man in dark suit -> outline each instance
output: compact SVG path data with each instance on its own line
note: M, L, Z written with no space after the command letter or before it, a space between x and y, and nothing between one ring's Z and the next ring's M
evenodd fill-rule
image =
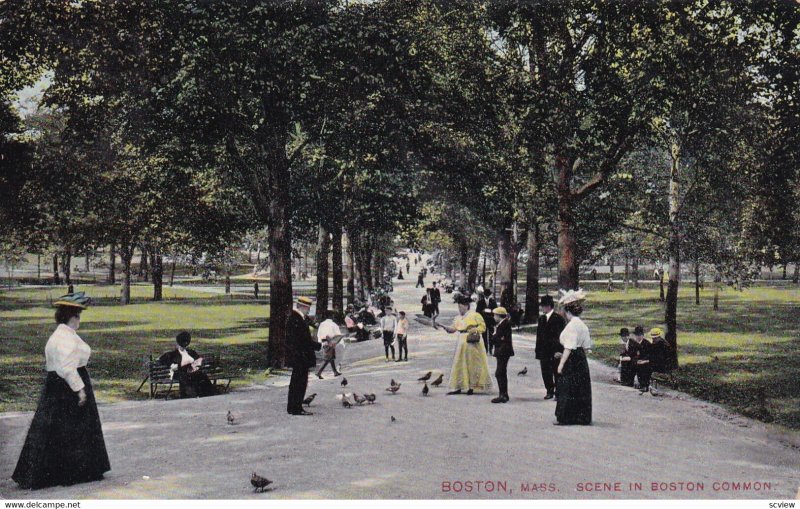
M476 305L476 312L480 313L486 324L486 330L483 334L483 339L486 350L489 354L492 354L494 346L492 339L494 331L495 323L493 311L497 306L497 302L492 296L492 291L489 289L483 289L479 287L478 292L480 297Z
M433 287L431 293L431 301L432 307L433 319L436 319L439 315L439 304L441 301L441 295L440 291L438 287L438 282L434 282Z
M288 395L287 412L292 415L312 415L312 413L304 410L302 406L308 383L308 370L316 365L316 357L314 351L321 351L322 344L314 340L311 335L306 317L312 304L311 298L300 296L295 303L295 309L291 312L286 325L286 336L287 358L288 364L292 369Z
M560 343L560 335L566 325L564 318L554 311L554 301L552 296L546 295L541 298L540 305L542 313L538 321L535 351L536 358L540 360L542 376L547 393L544 399L553 399L557 380L555 375L563 347Z

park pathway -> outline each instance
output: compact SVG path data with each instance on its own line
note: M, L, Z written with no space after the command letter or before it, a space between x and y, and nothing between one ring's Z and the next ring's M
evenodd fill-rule
M592 361L594 424L588 427L553 427L555 402L545 400L531 335L515 336L515 356L509 365L511 402L500 406L489 403L493 395L445 396L444 386L423 399L416 378L429 371L449 373L454 338L411 321L409 363L385 363L380 340L348 345L344 373L349 382L346 391L375 392L377 404L345 410L336 399L342 378L311 379L308 393L317 392L310 417L296 417L285 414L287 376L272 377L269 383L217 397L191 400L132 402L101 406L100 410L113 470L101 482L29 492L18 490L10 480L32 413L0 414L0 498L295 498L746 498L794 498L800 486L799 434L731 414L716 406L673 392L657 398L612 383L613 369ZM420 309L421 291L414 288L416 270L412 263L411 275L395 284L396 307L412 316ZM252 471L274 480L274 491L254 494L248 480ZM440 321L447 322L455 315L456 307L445 294ZM241 414L240 425L228 426L225 418L228 408ZM403 384L397 396L384 391L392 377ZM515 375L525 365L530 371L524 378Z

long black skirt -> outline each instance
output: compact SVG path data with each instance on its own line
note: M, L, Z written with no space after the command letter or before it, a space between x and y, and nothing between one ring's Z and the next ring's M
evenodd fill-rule
M104 473L110 470L110 464L105 445L98 411L89 375L85 367L80 367L78 372L85 385L87 400L83 407L78 407L78 396L61 377L54 372L47 372L44 387L24 445L12 478L22 489L37 489L60 485L69 485L101 479Z
M562 373L558 378L556 389L557 403L555 413L557 420L560 424L576 424L587 425L591 424L592 414L592 403L590 373L585 352L581 347L572 351L564 366Z

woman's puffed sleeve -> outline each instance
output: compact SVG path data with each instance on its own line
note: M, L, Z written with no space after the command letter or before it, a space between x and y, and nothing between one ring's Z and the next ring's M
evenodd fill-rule
M578 332L575 327L572 327L568 325L562 332L560 336L560 343L567 349L574 350L577 348L578 338Z
M79 364L79 353L77 343L69 338L61 338L55 345L51 352L53 364L56 372L60 377L64 379L73 391L77 392L83 389L85 385L77 371Z
M476 312L472 314L473 321L472 319L473 326L481 333L484 333L487 329L486 324L484 319L480 313Z

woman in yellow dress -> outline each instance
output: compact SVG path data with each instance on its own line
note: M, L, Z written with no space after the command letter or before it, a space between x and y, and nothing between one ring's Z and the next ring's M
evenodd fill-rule
M464 391L470 396L475 392L489 392L492 388L492 383L488 365L488 358L480 336L486 329L486 325L480 314L474 311L470 311L471 299L464 295L459 295L455 297L459 308L459 314L454 320L452 327L442 326L448 333L458 333L458 338L450 376L449 386L451 390L447 395L460 394Z

